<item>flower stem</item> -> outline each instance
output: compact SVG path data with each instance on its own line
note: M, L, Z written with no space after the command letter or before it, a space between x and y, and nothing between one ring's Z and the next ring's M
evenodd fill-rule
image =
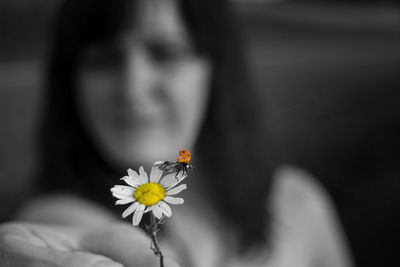
M152 241L152 249L154 253L158 258L159 256L160 267L164 267L164 257L160 248L157 237L157 233L159 229L158 230L158 225L162 223L162 219L159 221L158 222L154 215L150 211L150 225L147 229L148 234L150 237Z

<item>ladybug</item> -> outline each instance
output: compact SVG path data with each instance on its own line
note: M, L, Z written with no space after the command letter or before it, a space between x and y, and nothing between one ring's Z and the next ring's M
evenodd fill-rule
M192 168L192 165L190 165L191 155L190 151L189 151L185 149L180 149L179 151L179 155L176 162L172 162L166 161L162 162L158 165L161 170L171 172L176 172L176 177L181 171L184 176L186 174L188 170Z

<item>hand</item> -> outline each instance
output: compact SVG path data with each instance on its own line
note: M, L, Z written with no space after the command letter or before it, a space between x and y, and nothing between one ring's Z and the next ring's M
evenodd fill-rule
M24 223L7 223L0 226L0 266L16 266L20 267L41 266L72 267L70 266L109 267L159 267L159 262L150 249L150 239L139 229L128 224L118 223L94 227L90 229L86 228ZM165 267L175 267L179 265L169 257L165 256Z

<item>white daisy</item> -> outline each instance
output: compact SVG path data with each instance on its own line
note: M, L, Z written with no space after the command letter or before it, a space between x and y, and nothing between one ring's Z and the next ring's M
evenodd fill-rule
M166 203L175 204L183 204L185 199L175 197L173 196L187 188L186 184L177 185L188 176L182 172L178 173L174 172L163 176L163 171L157 166L160 162L155 162L151 170L149 178L142 165L139 169L139 174L135 171L131 169L128 169L128 175L121 178L129 185L115 185L111 190L113 196L117 198L116 205L120 205L132 203L123 213L121 217L125 218L133 213L133 225L139 225L140 222L144 213L151 211L157 219L161 219L163 215L170 217L172 214L171 207Z

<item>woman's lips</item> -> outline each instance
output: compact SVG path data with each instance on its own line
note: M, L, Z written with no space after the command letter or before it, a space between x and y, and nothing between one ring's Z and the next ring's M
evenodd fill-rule
M129 110L126 109L122 110L118 110L112 113L110 117L111 123L119 128L129 128L142 127L151 128L158 127L163 126L161 127L166 127L169 119L165 117L165 113L152 111L153 112L144 111L140 111L129 109Z

